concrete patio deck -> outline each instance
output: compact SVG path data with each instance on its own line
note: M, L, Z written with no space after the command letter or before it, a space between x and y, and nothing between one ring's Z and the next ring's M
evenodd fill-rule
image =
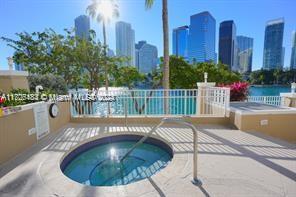
M296 145L285 142L256 133L247 133L221 125L196 125L199 131L198 158L198 172L199 178L202 182L202 186L192 185L192 134L190 129L173 125L165 125L155 133L165 139L174 147L174 157L172 161L167 167L148 179L124 186L108 187L95 187L85 186L68 179L60 170L59 166L62 156L74 146L89 138L110 133L133 132L148 132L153 125L129 125L129 131L123 125L83 124L70 123L57 134L52 134L9 162L0 167L0 197L22 196L26 197L61 196L196 196L266 196L296 196Z

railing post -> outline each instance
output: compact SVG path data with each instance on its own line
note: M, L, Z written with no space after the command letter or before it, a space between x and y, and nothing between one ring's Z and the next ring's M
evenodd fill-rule
M197 83L198 91L197 102L197 110L198 108L197 115L207 114L206 113L206 111L205 111L207 107L207 101L209 96L208 93L209 88L216 86L214 85L216 84L212 82L210 83Z
M124 106L125 120L125 125L127 128L127 118L128 114L127 116L128 111L127 113L128 109L127 104L127 99L125 99L125 100L124 104L125 102Z
M145 114L145 118L147 115L147 90L145 90L144 93L144 102L145 108L144 106Z
M184 109L185 107L184 111L184 115L187 115L186 111L187 113L187 90L185 90L185 100Z
M223 91L225 91L225 104L224 111L224 115L227 116L227 109L229 108L230 102L230 88L227 88Z
M198 178L196 177L198 177L198 173L197 171L198 165L197 167L198 163L198 140L197 131L193 131L193 139L194 137L193 142L194 143L193 146L194 153L193 158L193 180L195 183L199 182Z

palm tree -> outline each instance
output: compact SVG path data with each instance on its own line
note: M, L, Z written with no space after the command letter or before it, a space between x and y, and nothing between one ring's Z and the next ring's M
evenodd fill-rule
M280 69L275 69L273 72L273 74L275 81L276 84L279 84L279 79L281 71Z
M111 19L117 17L115 18L119 17L119 11L118 6L115 1L116 0L92 0L91 4L86 9L90 17L94 19L99 23L103 22L102 23L103 33L103 42L105 49L105 58L107 55L107 47L106 28L106 23L110 22ZM108 71L108 66L106 61L105 63L105 80L106 82L105 85L107 91L109 86Z
M168 15L168 5L167 0L162 0L162 13L163 33L163 52L164 56L163 65L164 63L163 72L163 88L165 89L164 94L165 98L168 98L168 91L170 87L169 82L169 38ZM150 9L153 5L155 1L156 0L145 0L145 5L147 9ZM168 99L165 99L164 102L164 107L166 115L169 112Z

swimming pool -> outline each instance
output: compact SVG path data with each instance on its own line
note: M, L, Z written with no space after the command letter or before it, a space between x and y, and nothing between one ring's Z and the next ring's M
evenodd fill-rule
M144 143L139 146L125 159L121 163L120 160L122 157L142 136L138 135L117 135L103 138L89 142L78 147L68 154L63 160L61 164L61 169L67 177L79 183L92 186L105 186L124 185L138 181L149 177L166 167L173 157L172 148L164 142L155 138L148 138Z

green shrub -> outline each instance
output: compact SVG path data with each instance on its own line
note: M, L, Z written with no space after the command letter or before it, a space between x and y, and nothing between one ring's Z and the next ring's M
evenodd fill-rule
M36 102L36 100L28 99L27 96L23 99L21 98L22 96L20 95L28 95L30 92L28 90L24 89L12 89L9 93L4 96L6 97L2 97L5 94L1 94L1 101L2 101L0 105L2 106L0 107L16 106L20 105L24 105L30 103Z
M48 74L44 75L30 75L28 78L30 89L33 92L35 92L35 87L39 85L41 85L43 88L43 92L59 94L67 94L67 86L65 81L61 76L57 76L52 74Z

